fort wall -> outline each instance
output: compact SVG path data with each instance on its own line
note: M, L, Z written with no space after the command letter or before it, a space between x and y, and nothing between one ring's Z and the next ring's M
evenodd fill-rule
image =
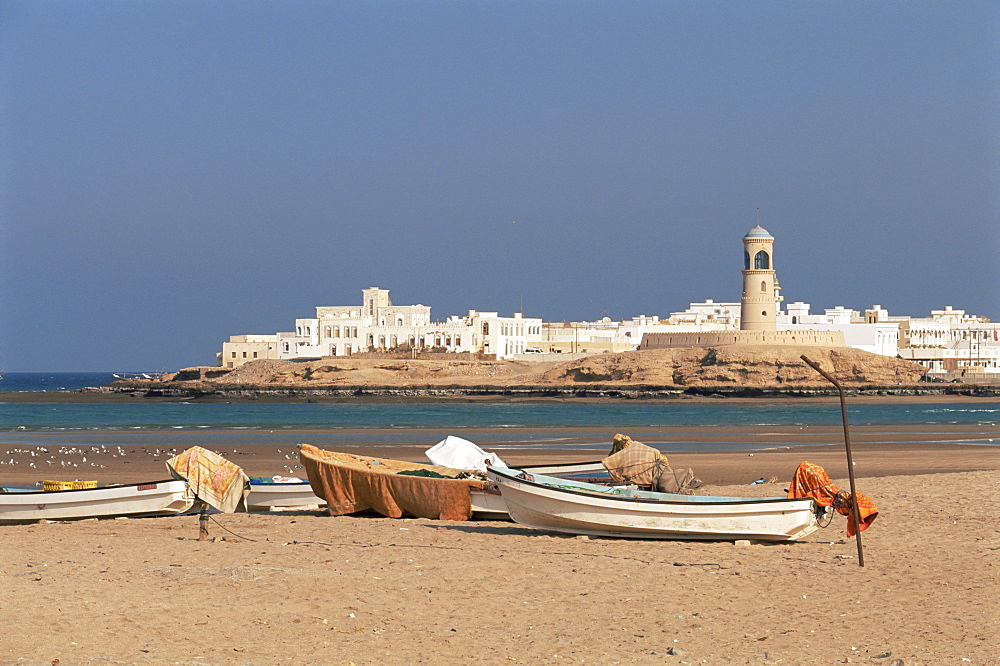
M645 334L638 349L651 349L697 347L711 347L731 345L790 345L836 347L846 346L843 331L823 331L807 330L785 331L733 331L676 332L672 333L660 332Z

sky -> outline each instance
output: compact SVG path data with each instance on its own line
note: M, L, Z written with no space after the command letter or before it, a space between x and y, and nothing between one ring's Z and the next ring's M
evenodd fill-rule
M776 238L774 263L786 302L805 301L813 309L882 305L894 315L924 316L947 305L1000 320L1000 4L987 1L932 2L526 1L107 1L0 0L0 371L156 371L211 364L229 335L293 330L295 318L315 316L315 306L360 304L362 288L387 288L395 305L428 304L436 321L473 309L562 321L668 314L703 300L740 301L743 235L758 222Z

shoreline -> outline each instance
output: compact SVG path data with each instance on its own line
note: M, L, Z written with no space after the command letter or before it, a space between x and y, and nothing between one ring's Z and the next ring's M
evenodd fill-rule
M719 401L756 404L799 402L839 402L839 393L834 387L713 387L583 386L561 387L480 386L476 387L440 386L403 387L391 386L319 387L276 386L214 387L140 384L135 382L65 391L0 392L0 402L23 403L45 402L60 403L195 402L250 403L339 403L362 402L382 403L427 402L605 402L636 401L665 404ZM911 386L845 386L845 396L851 403L959 403L996 402L1000 397L1000 385L938 384Z

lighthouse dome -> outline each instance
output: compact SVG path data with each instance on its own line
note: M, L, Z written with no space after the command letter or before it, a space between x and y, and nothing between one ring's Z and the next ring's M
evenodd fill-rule
M773 235L772 237L767 230L762 227L758 225L748 231L744 238L756 238L773 239Z

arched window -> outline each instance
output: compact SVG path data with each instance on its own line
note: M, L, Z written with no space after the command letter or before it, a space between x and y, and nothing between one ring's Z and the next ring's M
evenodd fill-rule
M768 253L762 249L754 256L754 268L760 270L770 270L770 262Z
M482 331L484 336L489 334L489 324L485 321L482 326Z
M367 337L367 344L369 347L374 346L374 338L373 334L368 334Z
M766 292L767 288L767 286L766 281L762 281L761 284L761 293Z
M750 269L750 258L749 254L746 250L744 253L744 259L745 269L748 270Z
M340 337L340 328L339 326L335 326L334 328L333 326L333 336L331 337L338 338Z
M379 343L378 341L379 348L385 348L386 344L385 336L380 334L379 339Z
M400 326L399 327L403 326L403 324L404 320L402 316L397 316L396 321L396 326Z
M395 335L391 335L390 338L390 348L394 348L398 346L397 340L397 336Z
M793 324L793 325L798 323L797 321L797 317L793 315L791 323Z

